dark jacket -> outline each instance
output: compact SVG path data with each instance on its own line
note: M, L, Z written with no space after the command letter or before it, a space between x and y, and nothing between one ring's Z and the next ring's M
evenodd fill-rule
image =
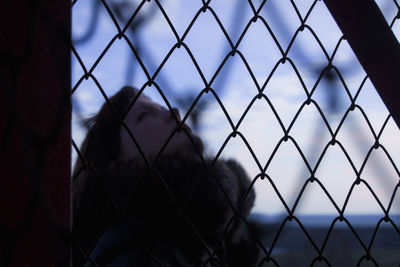
M233 161L220 160L212 164L211 160L202 161L199 157L181 157L170 158L166 157L158 161L153 168L139 172L135 163L128 161L114 163L108 174L111 178L106 183L124 218L116 220L105 228L90 252L85 266L250 266L257 266L259 252L251 225L247 223L246 219L254 202L255 194L248 177L240 165Z

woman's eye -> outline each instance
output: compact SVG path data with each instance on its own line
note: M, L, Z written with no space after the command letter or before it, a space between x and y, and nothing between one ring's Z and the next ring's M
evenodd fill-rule
M147 112L143 112L141 113L140 113L137 120L140 121L141 121L149 114Z

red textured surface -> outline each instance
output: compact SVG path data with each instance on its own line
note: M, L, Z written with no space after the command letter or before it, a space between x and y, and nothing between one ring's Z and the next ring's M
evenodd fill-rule
M70 126L71 107L69 94L70 88L70 54L69 50L70 26L70 1L26 1L7 1L3 3L0 13L0 65L1 75L0 84L1 88L0 129L0 158L2 174L0 181L0 194L2 198L0 202L0 266L70 266L69 234L70 230L70 150L71 143Z
M324 0L325 3L358 59L374 85L396 123L400 127L400 108L398 105L398 100L400 96L399 84L400 70L400 45L374 0Z

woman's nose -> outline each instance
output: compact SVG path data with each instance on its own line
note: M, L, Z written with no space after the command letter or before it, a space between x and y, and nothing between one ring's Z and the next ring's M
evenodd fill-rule
M179 111L177 108L173 108L172 110L179 122L181 122L181 119Z
M164 111L166 112L166 119L168 122L171 121L175 121L174 115L178 121L179 122L181 122L181 119L179 111L177 108L173 108L172 111L168 110Z

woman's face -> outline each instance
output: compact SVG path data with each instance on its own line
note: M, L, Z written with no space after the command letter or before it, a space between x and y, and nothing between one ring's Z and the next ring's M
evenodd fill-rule
M141 95L128 113L124 120L129 129L147 158L156 156L160 151L165 143L173 132L180 127L179 125L169 110L157 104L146 97ZM190 139L184 131L179 131L174 134L163 151L161 155L168 155L194 150L194 147ZM138 149L126 129L121 126L120 133L120 159L127 159L136 158L141 156ZM197 146L201 140L191 133L191 129L184 123L184 127L188 132ZM181 121L178 109L173 110L179 122Z

